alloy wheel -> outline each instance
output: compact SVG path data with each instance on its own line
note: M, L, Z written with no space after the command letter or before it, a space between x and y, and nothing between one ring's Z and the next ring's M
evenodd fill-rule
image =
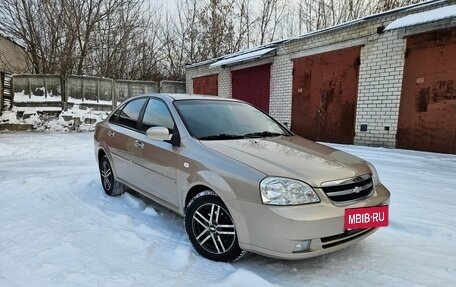
M105 190L110 190L112 186L113 182L113 180L111 168L108 162L107 161L103 161L102 163L101 174L103 186Z
M192 219L192 225L195 238L199 245L207 251L214 254L223 254L232 247L236 239L236 233L233 221L230 215L224 207L214 203L207 203L200 206L194 213Z

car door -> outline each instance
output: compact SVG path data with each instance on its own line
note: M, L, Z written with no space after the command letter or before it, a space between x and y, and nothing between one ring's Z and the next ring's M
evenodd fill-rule
M145 108L140 127L142 131L133 144L132 155L132 171L135 177L134 182L137 187L146 192L161 199L174 206L178 206L178 195L176 181L176 165L179 161L178 148L166 141L154 140L147 137L145 133L148 128L156 126L166 127L172 134L175 124L167 106L162 100L155 98L150 98Z
M109 120L109 127L108 127L106 139L110 152L117 178L124 181L131 182L132 178L131 173L131 150L134 144L134 140L139 132L138 127L138 120L144 105L147 99L145 98L140 98L129 102L118 110L117 112L113 114Z

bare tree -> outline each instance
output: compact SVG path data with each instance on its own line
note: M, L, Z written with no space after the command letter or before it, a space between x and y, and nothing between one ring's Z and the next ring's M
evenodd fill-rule
M376 6L376 10L377 12L381 12L389 10L396 8L405 6L421 2L424 0L378 0L378 2Z
M79 53L77 63L76 73L79 75L83 74L84 70L84 64L86 59L89 55L93 47L93 41L90 41L94 33L98 23L99 23L120 8L124 8L126 6L122 6L123 1L119 0L73 0L66 3L71 10L73 16L78 23L75 28ZM131 1L127 1L127 5L130 5Z
M243 48L249 48L251 41L251 34L254 27L255 21L250 15L252 10L250 6L250 0L236 0L235 3L235 23L237 23L236 29L236 33L233 45L233 50L237 51Z
M197 26L198 16L201 10L197 0L181 0L176 2L176 6L177 18L173 17L169 14L165 15L164 23L162 26L161 41L163 45L164 66L167 74L167 78L173 80L183 79L185 76L184 63L189 62L193 62L201 60L197 54L197 50L198 30Z
M47 33L48 28L45 23L45 18L37 17L46 7L40 6L36 1L28 0L24 0L20 1L16 0L7 0L0 2L0 21L2 24L1 28L4 33L19 41L22 44L29 50L32 64L36 73L42 73L48 71L47 63L43 60L47 58L45 54L48 50L44 46L43 42L44 42L43 36L48 35L52 37L55 33ZM50 42L54 42L52 39Z
M233 18L234 10L234 2L227 0L209 0L208 2L202 9L198 15L198 27L199 31L198 36L198 42L197 53L203 58L209 58L218 57L235 51L234 50L232 43L235 32L235 26Z
M117 78L127 79L131 78L142 79L149 79L152 77L150 69L157 64L149 59L152 57L156 58L157 50L159 50L157 42L159 27L155 24L159 21L155 17L160 9L149 7L146 9L142 6L143 2L136 0L123 1L119 9L115 10L98 23L91 39L92 45L92 50L89 54L89 61L84 61L88 68L93 70L96 75Z
M281 0L261 0L261 5L260 12L258 17L259 27L259 40L258 44L261 45L266 42L274 41L277 28L280 24L284 17L286 8L285 3Z
M286 37L294 36L346 22L369 14L419 2L420 0L304 0L297 1L277 0L177 0L175 13L163 13L162 9L153 6L153 2L140 0L3 0L0 3L0 31L26 47L29 52L30 60L36 73L84 74L127 79L159 80L164 78L177 80L185 77L184 63L192 63L224 55Z

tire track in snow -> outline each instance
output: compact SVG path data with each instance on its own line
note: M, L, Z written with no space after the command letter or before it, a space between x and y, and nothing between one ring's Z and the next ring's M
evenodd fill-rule
M104 225L108 222L115 223L109 226L118 231L131 232L140 238L159 247L165 247L174 250L176 246L180 245L191 246L188 240L182 239L177 239L172 236L176 235L172 231L154 228L144 221L144 214L141 212L145 209L140 207L135 208L128 204L128 200L125 196L133 196L128 194L113 198L106 196L101 188L92 188L98 184L93 180L84 184L82 190L89 190L102 195L95 195L98 201L102 200L105 205L113 204L113 208L119 207L119 203L123 203L127 207L118 208L114 211L107 209L100 209L95 201L93 205L83 201L80 197L75 195L74 191L70 188L69 191L58 193L62 201L80 214L89 218L95 224L100 226ZM131 217L139 214L141 217ZM182 232L179 233L181 236L184 231L182 226ZM135 226L135 222L140 224ZM151 221L155 220L152 216ZM118 213L125 211L127 213ZM143 206L147 206L145 202Z

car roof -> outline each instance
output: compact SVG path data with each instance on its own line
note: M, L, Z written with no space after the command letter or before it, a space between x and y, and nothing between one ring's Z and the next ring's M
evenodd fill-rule
M189 100L220 100L235 101L240 102L239 100L209 95L192 94L176 93L148 93L150 94L145 94L139 95L128 99L138 98L137 97L151 96L171 100L169 101Z

